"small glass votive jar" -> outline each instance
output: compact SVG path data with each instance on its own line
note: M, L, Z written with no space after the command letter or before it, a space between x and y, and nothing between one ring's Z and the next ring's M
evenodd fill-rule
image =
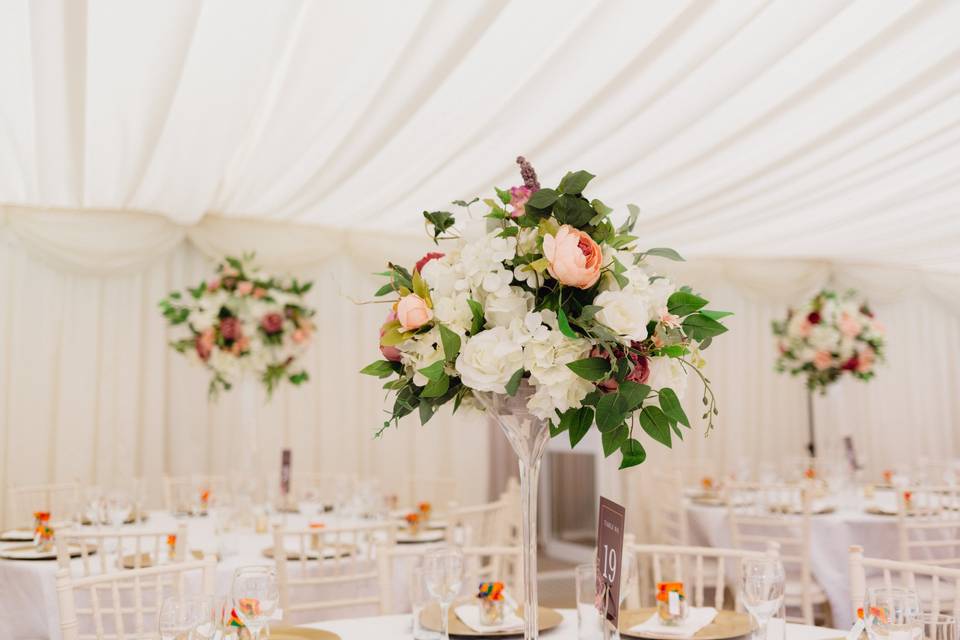
M669 626L680 624L688 615L688 604L684 594L683 582L662 582L657 584L657 593L656 597L658 618L662 624Z
M488 598L478 598L479 602L480 624L487 626L496 626L502 624L504 620L504 603L503 599L495 600Z

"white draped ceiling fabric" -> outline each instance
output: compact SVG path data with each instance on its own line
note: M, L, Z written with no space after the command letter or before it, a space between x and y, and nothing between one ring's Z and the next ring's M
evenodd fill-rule
M354 372L377 354L372 340L383 307L356 307L345 296L364 297L373 281L366 274L389 256L411 259L424 250L421 212L518 182L514 156L525 153L549 184L570 168L598 174L590 190L618 208L631 201L641 205L643 244L675 247L692 259L682 271L711 298L737 311L730 335L711 350L717 388L727 408L720 432L684 452L729 461L738 455L775 456L799 450L805 418L801 383L773 376L768 324L792 300L821 284L854 285L873 297L891 330L890 361L874 384L842 384L844 419L822 407L825 430L854 429L875 464L891 463L890 441L910 455L954 455L960 419L956 357L960 350L960 2L881 0L682 2L484 0L399 2L291 0L0 0L0 208L2 212L0 348L0 484L63 480L110 482L116 476L228 469L222 446L237 415L229 397L209 408L203 398L203 376L169 353L155 303L167 290L196 280L223 253L256 250L264 266L316 277L321 336L309 359L313 379L306 388L284 391L261 416L276 426L263 439L303 449L304 467L394 475L437 464L480 498L486 488L486 436L450 418L390 436L395 446L375 447L367 438L380 417L380 389ZM932 436L902 444L902 431L921 424Z

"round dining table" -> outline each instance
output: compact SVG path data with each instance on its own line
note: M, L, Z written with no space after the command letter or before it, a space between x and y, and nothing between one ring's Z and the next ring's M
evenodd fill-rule
M59 640L59 616L56 589L57 560L16 560L0 559L0 639ZM226 534L216 531L213 516L176 517L165 511L151 511L144 523L124 525L123 531L175 531L181 522L187 523L187 544L189 553L218 556L215 578L215 594L228 594L233 574L237 567L248 565L273 565L274 561L263 553L273 545L272 531L237 530ZM292 528L305 527L312 522L322 522L328 528L366 523L370 521L327 513L310 517L293 513L271 515L272 522L281 522ZM392 588L393 600L401 611L409 602L408 579L410 568L402 565L410 560L397 557ZM339 617L369 613L369 607L332 610L329 617ZM356 585L357 596L377 594L379 586L372 578L368 584ZM82 561L75 558L70 566L74 575L82 575ZM22 546L22 542L0 543L0 548ZM311 617L291 620L294 624L309 622ZM432 545L420 544L426 549ZM91 562L96 569L98 562Z
M332 620L305 625L305 627L333 632L343 640L412 640L412 616L408 614ZM774 628L772 623L767 640L841 640L846 632L835 629L794 624L786 624L785 638L778 638ZM564 621L554 629L540 633L541 638L553 640L577 640L577 617L575 609L559 609ZM434 638L439 638L439 634L433 634Z
M899 541L897 525L895 495L888 491L878 491L867 500L860 495L851 495L836 499L828 512L811 515L810 535L811 539L810 562L812 575L825 593L831 608L833 623L842 628L852 626L853 620L848 565L848 552L850 545L861 545L868 557L895 559L899 557ZM727 506L699 504L688 497L686 507L689 530L689 543L693 545L731 548L733 544ZM882 513L868 513L870 507Z

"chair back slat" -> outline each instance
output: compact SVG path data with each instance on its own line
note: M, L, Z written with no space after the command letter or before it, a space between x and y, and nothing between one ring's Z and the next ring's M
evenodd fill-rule
M883 587L890 588L899 586L915 589L918 593L923 609L934 614L945 613L956 615L960 612L960 568L943 567L921 562L908 562L864 557L862 546L854 545L849 548L849 565L851 600L851 605L854 612L865 607L868 572L881 576ZM945 593L953 593L948 602L944 602ZM898 576L898 580L894 580L894 575Z
M897 525L900 550L899 560L906 562L922 562L940 565L960 562L960 485L921 485L897 491Z
M60 521L73 519L79 509L80 503L79 485L74 482L63 483L28 485L8 488L8 523L16 527L28 527L34 522L33 513L39 510L44 510L52 513L52 519Z

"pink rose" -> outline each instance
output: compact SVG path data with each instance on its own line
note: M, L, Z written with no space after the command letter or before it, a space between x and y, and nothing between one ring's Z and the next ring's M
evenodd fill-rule
M814 356L813 363L816 369L821 371L828 369L832 366L833 360L832 356L830 352L821 350L816 352Z
M302 329L297 328L293 333L291 337L294 343L298 344L302 344L310 340L310 334Z
M238 356L242 353L247 351L249 347L249 340L246 336L242 336L236 341L235 341L230 350L233 354Z
M530 188L525 186L516 186L510 188L510 200L509 204L512 208L511 217L515 218L525 214L525 205L532 195L534 191Z
M398 304L396 312L398 320L405 331L410 331L418 329L433 319L433 313L424 299L417 295L412 293L401 298Z
M859 373L869 373L875 362L876 355L872 348L867 347L858 354L856 370Z
M207 361L211 355L214 342L214 333L213 329L207 329L196 337L195 344L195 348L198 355L203 361Z
M813 326L810 321L805 319L799 326L797 330L797 334L802 338L807 338L810 336Z
M235 317L228 317L222 319L220 322L220 335L226 340L238 340L242 334L242 329L239 320Z
M839 329L842 335L849 338L853 338L860 334L862 327L861 323L857 319L846 312L842 312L838 324Z
M219 278L213 278L207 282L207 290L211 292L215 292L220 286L220 282Z
M388 346L380 345L380 350L382 354L387 360L397 362L401 361L401 352L394 346ZM397 316L395 311L391 310L388 314L383 324L380 329L380 337L382 338L386 331L385 327L389 324L397 320Z
M414 266L414 272L420 272L425 265L432 260L437 259L444 257L445 253L435 252L429 252L421 258Z
M261 287L255 287L252 293L253 297L257 299L263 298L266 294L266 290Z
M274 335L281 332L283 328L283 314L275 312L265 314L261 321L261 326L267 335Z
M602 252L596 242L587 234L568 225L562 225L554 236L548 234L543 237L543 253L548 261L550 274L562 284L583 289L593 286L599 278L602 265Z
M238 295L249 295L253 290L254 286L252 282L248 281L240 281L236 287L236 291Z

